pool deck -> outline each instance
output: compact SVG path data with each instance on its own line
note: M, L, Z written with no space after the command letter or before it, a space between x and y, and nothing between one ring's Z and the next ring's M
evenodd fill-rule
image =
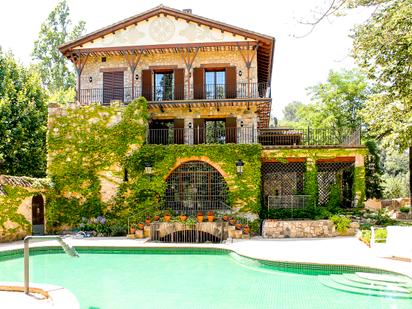
M75 247L126 247L130 248L137 247L164 247L185 248L189 247L200 248L219 248L231 250L241 255L252 258L275 261L319 264L342 265L359 266L363 267L376 268L405 275L412 278L412 262L403 261L387 258L389 255L384 246L379 245L371 249L355 237L342 237L307 239L265 239L259 238L248 240L238 240L230 243L220 244L182 244L152 243L148 242L144 239L127 239L124 237L108 237L102 238L66 239L66 242ZM11 299L16 299L16 301L22 301L22 297L26 296L27 304L33 301L32 297L28 297L22 293L13 293L15 297L12 297L10 292L0 292L0 307L3 307L3 300L9 301L7 304L11 305ZM23 241L18 241L7 243L0 243L0 251L5 251L23 248ZM34 242L30 243L30 247L53 246L58 246L54 241ZM64 308L57 306L49 307L51 305L45 302L44 306L37 308ZM3 293L8 293L8 297L4 297ZM36 286L36 284L31 284L31 286Z

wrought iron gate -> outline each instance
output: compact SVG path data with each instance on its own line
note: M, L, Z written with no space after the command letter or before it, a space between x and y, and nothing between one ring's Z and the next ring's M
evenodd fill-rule
M166 200L166 208L170 209L178 213L195 213L199 211L222 210L228 209L227 200L227 192L228 190L226 182L221 174L213 167L206 162L198 161L191 161L181 165L173 171L167 179Z

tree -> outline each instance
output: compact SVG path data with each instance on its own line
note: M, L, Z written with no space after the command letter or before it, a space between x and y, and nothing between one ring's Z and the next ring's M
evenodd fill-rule
M37 63L43 85L52 93L63 90L75 87L75 75L72 70L68 67L66 58L58 51L58 46L68 41L78 38L85 31L85 22L81 20L78 24L71 28L72 23L69 14L69 8L65 0L63 0L51 11L46 21L42 23L38 40L35 41L32 56Z
M299 108L303 106L304 104L301 102L297 101L293 101L285 106L283 110L284 120L293 122L297 122L299 120L298 113Z
M0 50L0 174L19 175L38 177L44 177L46 170L46 140L47 118L47 107L45 103L47 97L44 90L41 86L40 78L34 70L27 69L16 63L16 62L11 54L4 55Z
M337 129L346 128L356 129L360 127L362 122L359 113L369 93L368 84L365 76L356 70L343 70L339 72L331 71L326 82L309 88L312 97L313 103L299 111L299 116L311 125L320 128L324 127Z
M409 148L409 169L412 170L412 48L412 2L408 0L388 0L385 5L379 6L370 19L364 24L356 28L353 36L354 40L354 56L361 68L366 72L368 77L372 80L374 92L368 99L362 112L363 118L369 127L369 132L382 141L383 145L390 146L401 151ZM410 173L410 180L409 191L412 192L412 173Z
M366 198L382 198L383 187L382 186L382 176L383 172L381 166L379 151L378 146L376 142L372 140L368 140L365 144L368 150L368 154L365 158L365 176Z

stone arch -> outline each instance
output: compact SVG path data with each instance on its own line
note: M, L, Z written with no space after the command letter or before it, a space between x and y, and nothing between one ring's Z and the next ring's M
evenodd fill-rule
M45 204L43 196L41 194L37 194L32 197L31 205L32 213L32 234L35 235L42 235L44 234L45 212Z
M185 160L171 170L165 179L167 184L165 201L167 208L179 213L195 213L199 211L224 210L230 208L227 204L228 194L228 185L222 173L210 163L204 160L195 160Z

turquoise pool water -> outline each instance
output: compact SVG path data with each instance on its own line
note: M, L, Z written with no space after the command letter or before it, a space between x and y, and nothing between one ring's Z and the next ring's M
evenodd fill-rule
M353 270L341 268L331 268L309 269L302 265L283 267L278 264L268 265L224 251L168 251L162 250L126 251L79 250L80 258L71 258L61 252L39 252L30 257L31 263L31 282L48 283L64 286L75 294L83 309L164 308L331 308L408 308L412 308L412 300L395 298L363 295L336 290L323 284L321 279L331 275L340 276ZM0 257L0 281L22 281L23 260L20 254L11 258Z

